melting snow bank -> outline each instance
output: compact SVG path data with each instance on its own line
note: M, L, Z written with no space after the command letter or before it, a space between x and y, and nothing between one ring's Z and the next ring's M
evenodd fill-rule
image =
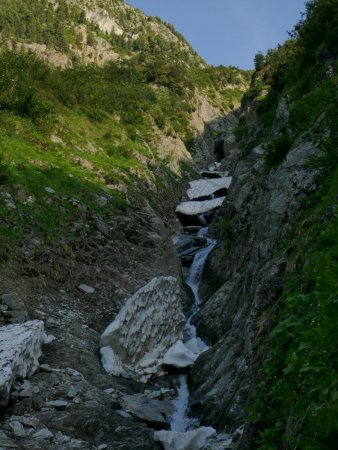
M224 203L225 197L221 197L212 200L198 201L193 201L183 202L178 205L176 209L176 212L181 214L193 216L203 214L218 208Z
M161 442L165 450L198 450L203 448L207 443L209 439L216 436L216 430L210 427L202 427L195 430L185 432L163 431L165 430L159 431L154 433L154 438L156 442Z
M41 346L45 343L46 337L44 330L44 325L42 321L35 320L26 322L21 324L8 325L0 328L0 406L2 407L7 405L9 399L9 395L12 385L16 378L20 377L24 378L33 374L39 366L38 359L41 355Z
M163 364L181 369L191 367L202 352L209 348L203 343L203 341L197 338L194 338L185 343L181 340L177 341L166 353L163 358Z
M222 177L224 178L207 179L203 179L197 180L190 182L190 187L187 191L187 194L190 200L196 200L203 197L207 197L217 193L218 191L225 190L229 189L232 181L232 177Z
M178 281L172 277L159 277L152 280L145 286L138 291L130 298L114 320L107 328L101 336L101 349L102 363L107 372L113 375L130 377L146 383L153 374L159 374L163 356L171 346L183 337L185 317L182 311L182 305Z

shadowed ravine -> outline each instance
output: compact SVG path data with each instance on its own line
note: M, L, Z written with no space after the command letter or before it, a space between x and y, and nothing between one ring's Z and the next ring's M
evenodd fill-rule
M209 225L218 207L212 207L200 214L189 214L189 202L183 202L177 207L183 228L184 234L173 239L174 245L183 263L190 264L184 281L191 291L193 299L190 313L188 313L182 341L185 349L191 350L198 355L208 349L207 344L197 336L197 331L193 321L195 315L199 312L202 301L200 295L200 284L202 280L204 266L209 255L216 246L217 241L209 235ZM189 448L193 449L208 448L214 443L223 448L230 448L231 440L229 435L216 435L216 430L209 427L202 427L198 419L191 416L189 405L189 395L188 378L189 366L176 377L177 395L173 401L174 411L168 418L171 431L161 431L155 433L155 440L159 440L167 449ZM224 200L225 186L230 187L231 179L227 173L217 172L219 166L216 162L210 166L208 171L201 172L202 179L190 182L190 188L186 193L191 202L191 212L194 209L193 201L199 202L203 211L203 204L219 199ZM196 225L191 227L185 225L190 222ZM186 208L187 214L182 216L182 212ZM184 245L182 250L182 243L189 243ZM197 244L201 247L196 249ZM220 188L214 187L218 184Z

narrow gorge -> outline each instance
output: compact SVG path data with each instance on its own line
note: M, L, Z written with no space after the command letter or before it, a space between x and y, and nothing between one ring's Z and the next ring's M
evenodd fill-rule
M254 70L208 65L173 26L156 17L147 16L122 0L4 0L0 5L0 450L335 450L338 437L337 299L338 285L338 157L338 90L338 0L307 0L304 15L284 43L254 57Z

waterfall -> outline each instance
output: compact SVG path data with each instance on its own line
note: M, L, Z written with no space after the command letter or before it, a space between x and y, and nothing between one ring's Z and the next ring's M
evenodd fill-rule
M202 278L204 266L208 256L215 246L218 241L207 237L208 227L204 227L196 233L196 236L202 237L206 237L207 241L207 245L197 252L195 256L187 277L186 283L192 290L194 297L194 302L191 315L189 316L185 326L184 335L184 341L187 342L194 339L197 346L200 351L206 350L207 346L203 340L197 337L196 328L192 322L193 317L199 310L201 303L199 289ZM178 378L178 385L177 396L173 402L175 408L175 412L170 418L171 431L180 432L186 432L189 428L198 426L198 420L189 418L188 414L189 410L189 393L187 379L187 375L180 375Z

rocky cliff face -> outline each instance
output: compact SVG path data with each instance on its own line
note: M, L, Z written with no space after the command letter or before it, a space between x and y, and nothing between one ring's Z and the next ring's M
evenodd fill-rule
M219 426L236 427L245 422L250 391L257 380L257 371L264 353L268 335L278 309L286 276L297 269L297 263L283 252L282 245L293 225L305 199L317 189L315 179L319 170L310 167L311 160L319 155L319 149L313 141L314 129L298 139L292 147L283 163L279 167L268 172L265 167L262 146L255 147L246 158L237 148L237 162L234 162L234 153L223 161L223 169L234 164L233 182L224 205L215 218L212 231L220 238L219 244L211 255L204 276L204 297L208 299L196 318L198 332L212 347L199 358L192 371L190 379L193 391L191 404L206 423Z

